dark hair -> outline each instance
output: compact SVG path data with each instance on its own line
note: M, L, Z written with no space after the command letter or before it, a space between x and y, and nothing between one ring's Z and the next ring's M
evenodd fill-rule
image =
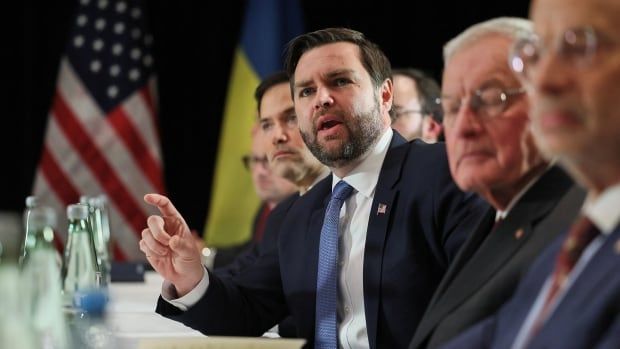
M441 94L441 90L439 85L435 79L434 79L428 74L420 70L411 68L395 68L393 71L393 75L402 75L410 78L415 81L416 87L418 94L422 113L425 115L430 115L437 123L442 123L443 117L443 112L441 107L437 102Z
M262 103L262 99L267 90L276 85L281 83L288 82L288 75L283 71L278 71L268 76L264 79L261 82L257 87L254 94L254 97L257 103L257 110L260 114L260 108Z
M370 41L360 32L351 29L343 28L328 28L300 35L289 42L286 49L285 60L285 69L290 79L290 83L291 89L293 89L294 73L300 58L305 52L317 47L332 43L343 42L349 42L358 46L361 54L360 60L367 72L368 72L375 87L379 87L387 79L391 79L391 64L386 56L379 46Z

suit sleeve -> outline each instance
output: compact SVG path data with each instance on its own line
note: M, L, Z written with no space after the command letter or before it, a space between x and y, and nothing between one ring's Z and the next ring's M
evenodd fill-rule
M168 303L160 297L156 310L159 314L182 323L207 335L259 336L271 328L289 313L285 302L281 283L277 239L281 222L295 199L291 198L276 207L269 217L267 222L264 241L250 254L241 256L229 268L215 272L209 272L209 286L204 296L193 306L186 311L182 311Z
M241 273L244 269L249 267L258 259L260 255L277 248L279 232L279 229L269 229L273 227L266 227L265 233L262 239L259 243L253 243L242 252L231 262L225 266L214 269L214 273L219 277L232 277ZM280 222L285 214L293 203L299 198L299 194L295 193L290 196L277 205L273 212L269 215L268 220L269 223L269 217L273 216L273 220Z

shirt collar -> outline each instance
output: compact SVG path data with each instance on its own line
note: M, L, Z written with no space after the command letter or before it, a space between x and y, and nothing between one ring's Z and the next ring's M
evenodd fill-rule
M545 170L534 177L513 197L507 206L505 210L499 210L496 212L496 216L495 220L497 221L501 219L505 219L509 213L516 204L531 187L539 180L541 176L549 170L554 164L552 161Z
M620 222L620 210L617 209L620 207L620 184L617 184L606 189L596 198L588 196L583 206L582 211L601 231L603 234L608 235L617 227Z
M386 130L375 145L365 156L361 163L348 174L344 178L340 178L334 174L332 180L332 190L339 181L343 180L353 187L358 192L368 198L373 198L375 190L381 168L392 138L393 132L391 128L387 128Z

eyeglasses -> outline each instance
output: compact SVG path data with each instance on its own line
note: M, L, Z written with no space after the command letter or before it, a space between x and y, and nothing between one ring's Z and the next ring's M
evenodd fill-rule
M556 39L551 48L545 46L541 39L535 35L522 38L516 41L509 56L509 64L511 69L526 80L530 80L540 61L551 49L560 63L566 64L573 68L584 68L590 66L595 54L602 44L594 29L590 27L568 29L560 36Z
M253 168L258 164L263 165L261 166L266 167L268 164L268 160L266 156L255 156L247 154L247 155L242 156L242 161L244 166L247 170L251 170Z
M509 100L513 97L525 93L525 89L521 87L519 88L505 89L494 86L489 86L475 91L469 96L468 107L477 114L482 117L492 118L502 113L507 107ZM468 97L460 98L444 95L435 102L440 104L444 113L444 122L449 123L453 122L461 108L463 104L463 100Z

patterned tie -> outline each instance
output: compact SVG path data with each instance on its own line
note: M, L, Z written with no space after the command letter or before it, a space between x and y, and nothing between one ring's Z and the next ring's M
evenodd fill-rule
M530 337L534 336L542 326L548 316L552 306L561 292L565 289L567 280L570 273L580 257L582 253L592 240L598 236L600 232L592 222L586 216L581 216L572 226L557 257L554 271L552 275L552 283L544 304L534 324Z
M337 349L337 321L336 317L337 307L337 282L338 270L337 266L338 252L338 231L340 211L343 203L351 194L353 189L350 185L341 180L336 185L333 190L332 195L327 207L321 232L320 240L318 266L316 291L315 349Z

